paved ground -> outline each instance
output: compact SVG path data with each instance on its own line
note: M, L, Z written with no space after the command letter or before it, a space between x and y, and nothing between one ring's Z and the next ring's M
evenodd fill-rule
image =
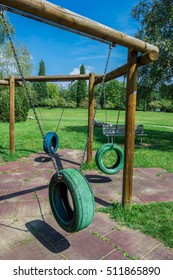
M51 161L45 154L41 153L32 155L17 162L13 162L0 166L0 259L25 259L41 259L45 260L50 259L80 259L78 260L87 259L93 260L106 259L106 260L113 259L124 260L133 257L147 260L154 259L173 260L173 250L165 247L162 243L137 231L132 230L125 227L119 228L115 222L110 220L106 214L96 213L92 224L86 229L73 235L63 231L56 223L50 209L48 199L48 184L54 172ZM173 200L173 174L168 174L164 169L143 169L134 169L133 202L140 203L155 201L168 201ZM87 171L85 174L92 186L95 195L96 207L104 206L110 203L111 200L121 201L122 181L122 172L112 176L108 176L94 171ZM81 157L81 151L61 150L56 158L58 165L65 168L72 167L78 168Z

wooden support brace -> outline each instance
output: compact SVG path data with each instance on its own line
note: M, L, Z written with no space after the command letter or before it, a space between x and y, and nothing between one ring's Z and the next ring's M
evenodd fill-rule
M142 55L137 58L137 66L140 67L144 65L148 64L157 60L158 59L158 55L153 51L151 51ZM111 80L122 76L126 74L127 73L127 69L128 65L126 63L118 68L106 74L105 81L106 82L110 81ZM95 85L102 83L103 76L99 77L95 80Z

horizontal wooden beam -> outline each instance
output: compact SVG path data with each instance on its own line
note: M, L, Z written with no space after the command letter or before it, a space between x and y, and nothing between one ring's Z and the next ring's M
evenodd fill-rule
M158 57L155 52L151 51L151 52L146 53L142 55L137 58L137 66L140 67L144 65L148 64L157 60ZM127 72L127 64L124 64L118 68L108 73L107 74L105 78L105 82L107 82L111 80L122 76L126 74ZM95 85L102 83L103 75L95 80Z
M37 82L63 82L67 81L84 80L89 80L90 76L89 74L80 74L78 75L59 75L43 76L26 76L24 77L26 81ZM22 81L22 78L20 77L15 77L15 81ZM100 77L102 75L96 75L96 77Z
M39 18L48 20L50 23L53 22L72 29L95 37L95 38L102 39L109 42L114 44L118 44L125 47L130 48L143 53L150 51L154 51L157 56L159 49L155 46L133 37L109 27L75 13L69 10L63 8L47 1L41 0L0 0L0 4L2 4L5 6L10 7L15 9L35 16Z
M10 85L9 80L5 79L7 80L0 80L0 86L9 86ZM15 86L22 86L22 83L18 82L17 80L15 83Z

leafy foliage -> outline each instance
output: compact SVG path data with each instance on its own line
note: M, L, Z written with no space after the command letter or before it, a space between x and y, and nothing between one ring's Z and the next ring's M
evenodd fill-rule
M38 104L44 99L48 98L48 90L47 83L45 82L35 82L34 85L34 89L36 93L37 101L38 99ZM46 75L45 64L43 60L44 59L42 59L39 64L39 67L38 76L44 76Z
M15 121L18 122L22 121L26 121L28 113L29 108L29 104L28 99L25 93L23 88L21 88L17 90L15 96ZM7 122L9 122L9 94L5 89L2 94L1 92L0 99L0 121Z
M13 52L11 48L11 46L9 42L6 42L0 45L0 72L3 78L7 78L10 75L19 76L19 73L18 68L16 62L14 58ZM16 51L19 58L21 67L24 74L24 75L28 75L31 73L32 67L30 54L26 47L24 46L20 43L19 42L16 46Z
M0 17L0 45L5 42L6 38L6 34L2 19L2 17ZM7 23L10 31L12 35L13 34L15 33L14 27L10 25L10 24L8 20L7 18Z
M112 80L104 84L104 90L101 96L100 101L100 105L103 110L103 108L110 109L124 109L125 107L125 88L123 88L123 83L122 83L117 80ZM97 100L98 96L100 96L101 86L101 85L99 85L95 87L95 96Z
M173 40L172 42L173 34L173 6L172 0L140 0L137 6L133 7L131 14L133 18L137 20L140 24L140 29L136 35L136 37L155 45L159 47L159 59L152 64L147 65L143 67L139 70L139 90L140 94L138 98L138 105L141 101L141 99L145 99L147 103L151 102L150 94L152 91L156 91L160 93L161 98L168 99L173 99L172 89L173 81Z
M2 23L2 19L0 19L0 59L0 78L6 78L11 75L15 76L19 75L18 69L10 43L7 40L6 32ZM16 88L15 97L15 122L26 121L29 108L29 103L25 91L22 86L22 88ZM24 75L30 75L32 67L30 55L29 51L19 42L16 47L16 51L19 58L21 67ZM9 92L5 87L0 87L0 121L6 122L9 121ZM8 23L12 36L14 33L14 28Z

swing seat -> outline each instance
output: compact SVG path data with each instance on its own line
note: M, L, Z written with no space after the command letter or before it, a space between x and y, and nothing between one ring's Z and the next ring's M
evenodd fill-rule
M59 142L58 135L54 132L48 132L45 136L45 138L43 142L43 148L45 152L45 153L53 155L54 154L55 154L59 146Z
M95 156L95 161L98 168L104 173L109 174L113 174L117 173L123 168L124 162L124 153L123 149L119 146L115 144L110 143L106 143L108 144L105 144L98 149ZM112 150L115 154L115 162L110 166L104 162L104 158L107 153L112 152Z
M81 230L89 226L92 221L94 214L95 210L95 206L94 197L92 190L89 183L82 173L76 169L70 168L66 169L60 170L58 174L56 172L51 178L49 186L49 199L51 208L55 219L62 229L68 232L76 232Z

